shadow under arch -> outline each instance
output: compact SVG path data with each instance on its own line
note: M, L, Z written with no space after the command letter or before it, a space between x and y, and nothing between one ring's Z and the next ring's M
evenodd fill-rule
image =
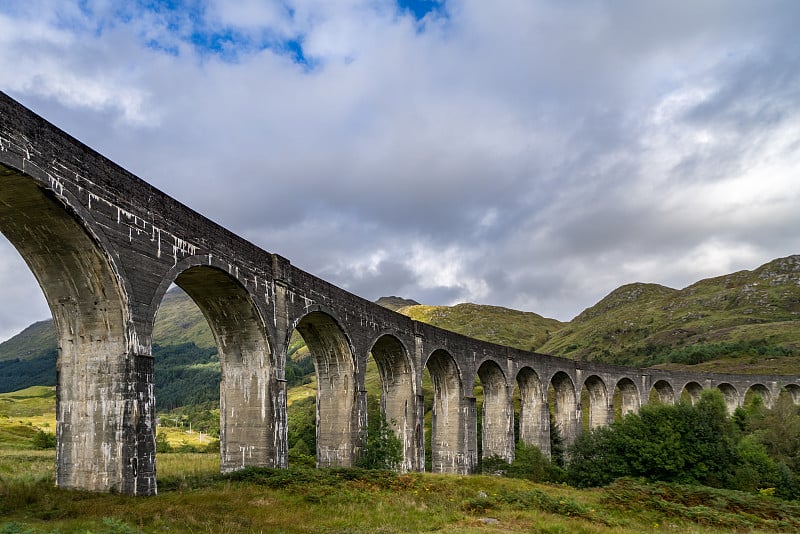
M58 342L57 375L57 440L56 483L59 487L140 495L156 494L153 377L153 361L139 344L127 302L124 277L114 263L112 249L92 225L88 214L77 212L83 208L64 191L61 198L32 179L0 164L0 230L20 254L38 281L52 314Z
M655 382L651 389L649 398L651 403L656 402L662 404L669 404L667 405L675 404L675 393L671 384L667 381L662 379Z
M480 365L477 372L483 389L482 422L481 442L482 446L482 458L488 458L496 455L510 463L514 460L514 414L511 393L505 375L499 365L495 361L487 360Z
M588 413L584 415L582 406L582 414L584 418L589 418L586 422L589 429L605 426L610 422L611 416L611 406L607 388L605 383L598 375L591 375L584 382L584 387L586 391L588 400ZM583 401L583 391L581 396Z
M773 397L769 389L761 383L755 383L746 390L744 397L744 404L749 404L753 396L757 396L760 397L763 404L766 408L773 408Z
M465 474L471 473L477 465L476 409L475 398L465 396L459 368L451 354L442 349L437 349L431 354L426 363L433 384L434 394L432 409L431 444L431 468L433 472Z
M381 410L386 421L403 445L403 458L400 467L401 472L424 470L422 419L417 409L413 364L405 347L396 336L385 334L378 338L372 346L371 352L378 368L381 381Z
M796 384L787 384L784 388L785 390L791 397L793 404L800 405L800 387Z
M286 428L285 389L282 382L276 380L276 363L269 343L263 318L247 289L227 272L212 266L190 266L176 275L174 283L184 290L200 309L210 328L217 347L221 368L220 397L220 468L223 473L251 466L286 467L288 455L285 436Z
M639 411L641 402L639 391L634 381L627 377L622 377L617 383L615 387L615 401L614 412L622 416L631 413L636 413Z
M696 404L700 399L702 393L703 387L697 382L692 381L687 383L686 383L681 393L681 400L689 402L692 405Z
M365 416L365 397L359 389L356 379L356 364L352 347L344 331L332 315L320 310L314 310L301 317L295 327L307 345L312 356L317 377L316 414L317 467L352 467L360 450Z
M552 399L554 403L552 410L554 416L554 420L558 427L564 445L567 449L574 442L578 435L580 427L579 407L574 382L567 373L560 371L554 374L549 384L553 389Z
M731 415L739 405L739 394L733 385L726 383L721 383L717 385L717 389L723 394L728 414Z
M519 426L519 440L524 444L537 446L546 456L550 457L550 421L547 404L546 393L538 374L530 367L523 367L517 374L516 380L519 387L520 401Z

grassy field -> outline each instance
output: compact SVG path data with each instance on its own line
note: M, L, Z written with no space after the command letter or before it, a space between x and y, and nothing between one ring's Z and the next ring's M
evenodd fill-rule
M562 485L546 485L501 477L411 474L358 470L318 470L293 467L287 470L251 469L225 476L219 474L218 454L178 453L158 454L159 496L143 498L62 490L54 487L55 451L34 449L34 436L40 430L50 431L54 426L51 388L33 388L12 394L0 395L0 533L196 533L283 532L287 533L474 532L630 533L647 532L795 532L800 530L800 506L768 496L666 484L647 484L625 479L603 489L579 490ZM170 428L170 441L177 445L193 435Z
M0 532L120 533L135 532L339 532L360 533L389 532L620 532L796 532L800 527L799 508L772 498L725 491L667 485L645 485L627 479L600 490L577 490L564 486L537 485L526 481L484 476L458 476L423 474L399 475L382 471L289 469L285 470L250 469L227 477L218 474L218 457L210 454L166 454L159 457L159 496L144 498L60 490L53 487L53 451L1 451L0 456Z

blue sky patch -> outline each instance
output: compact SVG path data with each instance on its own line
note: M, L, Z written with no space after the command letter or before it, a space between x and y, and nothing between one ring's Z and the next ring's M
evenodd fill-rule
M439 10L443 3L443 1L437 0L398 0L398 5L401 10L411 12L417 20L421 20L426 15L431 12Z

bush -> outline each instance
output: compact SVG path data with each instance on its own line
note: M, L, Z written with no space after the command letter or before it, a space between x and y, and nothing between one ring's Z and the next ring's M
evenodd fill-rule
M161 432L157 432L156 439L156 453L170 453L174 451L173 447L171 445L168 441L165 433Z
M368 435L366 443L356 464L359 467L367 469L394 470L398 469L401 464L403 456L403 448L402 443L389 426L384 416L380 414L377 418L377 423L371 426L368 430Z
M515 450L515 458L506 472L506 475L512 478L518 478L530 480L534 482L561 482L565 480L565 471L549 460L541 451L537 446L518 443Z
M56 448L57 443L56 436L54 433L43 431L45 430L40 430L33 436L33 446L37 449L52 449Z
M654 481L670 481L730 487L730 478L739 462L736 446L737 442L736 427L727 415L724 399L718 390L705 390L696 406L685 403L674 405L645 405L638 414L629 414L607 427L595 429L579 437L572 446L568 474L570 482L577 486L591 486L604 485L621 476L639 477Z

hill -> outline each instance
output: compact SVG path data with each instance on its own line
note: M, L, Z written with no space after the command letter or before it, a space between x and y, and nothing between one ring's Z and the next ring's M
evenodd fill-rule
M18 360L23 361L35 359L47 354L57 349L57 345L55 331L52 324L52 320L48 319L34 323L15 336L0 344L0 362L11 360Z
M420 303L413 300L394 296L387 297L381 297L374 302L379 305L394 311L397 311L402 308L409 306L419 305Z
M697 282L681 290L650 284L636 283L623 286L613 291L599 302L581 313L540 347L539 351L579 359L640 366L660 365L666 366L698 364L705 360L719 361L714 370L742 372L797 372L800 346L800 254L774 260L751 271L746 270ZM747 365L742 365L743 357L747 357ZM773 362L765 366L765 360Z
M550 338L551 334L565 326L560 321L543 317L535 313L519 311L501 307L466 303L453 306L438 306L416 305L401 308L397 311L415 320L478 339L524 350L536 350Z

